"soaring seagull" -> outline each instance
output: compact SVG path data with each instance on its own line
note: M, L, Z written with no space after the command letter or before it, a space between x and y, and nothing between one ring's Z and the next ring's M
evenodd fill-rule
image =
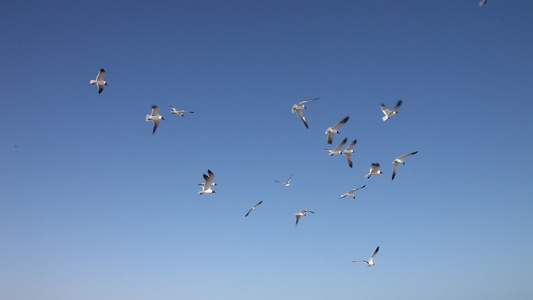
M392 117L393 115L397 114L397 109L401 106L402 102L400 99L392 110L389 110L382 102L381 107L381 109L384 115L382 118L383 121L385 121Z
M259 202L253 206L249 209L245 216L246 218L251 212L251 211L255 210L255 209L258 205L262 204L263 201L261 201Z
M303 122L307 129L308 127L309 129L307 121L302 111L304 109L306 109L306 107L304 104L310 101L318 100L320 98L312 98L314 99L309 99L305 100L293 105L291 111L292 113L296 112L299 117Z
M486 4L487 0L481 0L479 3L479 5L480 7Z
M275 182L280 183L287 187L290 186L290 182L293 175L292 173L286 182L278 181L280 180L275 180Z
M170 106L172 110L171 112L172 114L176 114L181 116L184 117L184 113L195 113L192 111L180 110L176 108L171 105L172 106Z
M203 175L205 182L202 186L202 190L201 190L197 193L200 195L204 194L208 194L217 193L211 188L213 185L213 181L215 176L213 172L212 171L208 169L208 175L204 174Z
M301 211L295 214L296 218L296 222L295 225L297 225L299 221L302 216L306 216L306 212L309 212L314 214L314 212L306 209L302 209Z
M404 165L405 165L404 159L407 157L418 153L418 151L416 151L411 153L410 153L402 155L403 156L398 157L393 161L394 167L393 166L392 180L394 180L397 170L398 166L400 163Z
M152 111L150 115L148 113L146 116L146 122L152 121L154 124L153 130L153 134L155 134L155 132L161 120L165 120L164 117L159 114L159 110L160 110L159 106L153 105L152 107Z
M334 149L325 149L325 150L330 152L328 154L331 156L335 155L339 155L342 154L341 149L345 144L347 142L347 138L346 138Z
M364 260L352 261L355 262L362 262L366 263L369 267L374 265L374 264L373 260L376 255L377 254L379 250L379 246L378 246L368 261Z
M108 86L107 82L104 79L106 73L104 69L102 67L99 72L97 76L96 75L96 80L90 80L90 83L91 85L96 84L98 88L98 93L100 94L103 90L105 86Z
M372 163L368 174L365 175L365 177L369 178L373 175L377 175L382 174L384 173L380 170L380 166L379 163Z
M349 115L342 120L333 126L328 128L327 129L325 133L326 134L328 135L328 140L326 141L330 144L331 144L333 140L334 134L339 134L338 129L340 127L346 123L348 121L349 117Z
M366 187L366 185L364 185L358 188L356 188L340 196L342 197L338 198L341 199L345 197L352 197L354 200L355 198L354 192L361 189Z
M342 155L346 155L348 163L351 169L353 166L352 154L354 153L353 147L356 145L357 141L358 140L354 140L342 153Z

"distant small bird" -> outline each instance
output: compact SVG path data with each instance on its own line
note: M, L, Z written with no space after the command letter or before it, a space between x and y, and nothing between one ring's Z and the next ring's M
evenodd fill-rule
M303 122L307 129L308 127L309 129L307 121L302 111L304 109L306 109L306 107L304 104L310 101L318 100L320 98L312 98L314 99L309 99L305 100L293 105L291 111L292 113L296 112L299 117Z
M164 117L159 114L159 110L160 110L159 106L153 105L152 107L152 111L150 115L148 113L146 116L146 122L152 121L154 125L153 130L153 134L155 134L155 132L161 120L165 120Z
M98 88L98 93L100 94L103 90L105 86L108 86L107 82L104 79L106 73L104 69L102 67L99 72L97 76L96 75L96 80L90 80L90 83L91 85L96 84Z
M393 110L389 110L382 102L381 107L381 109L384 115L382 118L383 121L385 121L392 117L393 115L397 114L397 109L401 106L402 102L402 100L399 100Z
M341 199L345 197L352 197L354 200L355 198L354 192L361 189L366 187L366 185L364 185L360 187L352 190L340 196L342 197L338 198Z
M349 115L342 120L333 126L328 128L327 129L325 133L326 134L328 135L328 140L326 141L330 144L331 144L333 140L334 134L339 134L338 129L340 127L346 123L348 121L349 117Z
M418 151L414 151L416 152L409 153L396 158L393 162L394 165L393 170L392 176L392 180L394 180L397 170L398 166L400 163L404 165L405 165L404 159L407 157L418 153Z
M275 182L280 183L287 187L290 186L290 182L293 175L292 173L286 182L284 182L276 180L275 181Z
M373 260L376 255L377 254L379 250L379 245L374 252L373 254L368 261L364 260L354 261L352 262L362 262L366 263L368 267L373 266L374 264Z
M353 166L352 154L354 153L353 147L356 145L357 141L358 140L354 140L342 153L342 155L346 155L348 163L351 169Z
M325 150L330 152L328 154L331 156L335 155L339 155L342 154L341 149L345 144L347 142L347 138L346 138L334 149L325 149Z
M205 182L202 186L202 190L201 190L197 193L200 195L204 194L208 194L217 193L211 188L213 185L213 181L215 176L213 172L212 171L208 169L208 175L204 174L203 175Z
M377 175L382 174L384 173L380 170L380 166L379 163L372 163L368 174L365 175L365 177L369 178L373 175Z
M263 203L263 201L261 201L259 202L253 206L249 209L245 216L246 218L250 213L251 211L255 210L255 208L259 205Z
M301 211L295 214L296 218L296 224L294 225L297 225L299 221L302 216L306 216L306 212L309 212L314 214L314 212L306 209L302 209Z
M479 3L479 5L480 7L486 4L487 0L481 0Z
M172 106L170 106L172 110L171 112L172 114L176 114L181 116L184 117L184 113L194 113L193 111L179 110L176 108Z

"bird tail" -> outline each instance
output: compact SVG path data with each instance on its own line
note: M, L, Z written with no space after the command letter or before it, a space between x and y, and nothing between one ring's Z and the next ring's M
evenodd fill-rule
M382 117L382 120L385 121L388 119L388 116L386 115Z
M90 80L90 84L96 84L97 81L95 80Z
M146 122L149 122L150 121L149 118L151 115L147 114L146 117Z

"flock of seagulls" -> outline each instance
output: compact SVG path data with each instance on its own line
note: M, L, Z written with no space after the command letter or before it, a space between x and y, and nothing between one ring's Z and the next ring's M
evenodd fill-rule
M333 149L327 149L329 156L342 155L346 156L349 167L353 169L353 158L352 156L355 152L353 148L357 144L357 140L353 140L346 149L342 150L349 138L345 138ZM217 193L212 188L217 185L214 181L215 174L208 168L207 174L203 174L204 182L199 184L201 188L197 193L200 195ZM152 133L155 133L161 121L166 119L160 114L160 107L153 104L151 113L146 115L145 120L153 123ZM309 102L318 100L320 98L313 98L301 101L292 106L291 113L295 112L302 121L307 129L310 127L302 111L307 108L305 104ZM350 116L347 116L333 126L327 128L325 132L327 136L327 143L332 144L335 134L340 134L339 128L348 122ZM97 85L99 95L108 84L104 79L106 72L101 68L95 80L90 80L90 85ZM381 109L384 115L381 120L386 121L398 113L398 108L402 105L402 100L399 100L391 111L383 104L381 104ZM392 181L395 178L399 164L405 165L405 158L418 153L418 151L399 156L393 162ZM368 178L372 176L383 174L378 163L372 163L369 173L364 176ZM349 197L355 199L355 192L367 187L364 185L353 189L341 195L339 199ZM309 213L316 213L308 209L303 209L294 214L296 219L295 224L297 226L301 218ZM194 113L194 112L176 108L171 105L171 113L184 117L185 113ZM379 250L378 246L368 261L362 260L352 262L364 262L369 266L374 266L373 260ZM276 183L282 184L286 187L291 186L292 173L286 181L275 180ZM246 212L245 217L247 217L264 201L259 201Z

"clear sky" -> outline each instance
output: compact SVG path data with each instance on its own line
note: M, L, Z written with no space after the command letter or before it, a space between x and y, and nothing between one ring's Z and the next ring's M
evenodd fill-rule
M0 122L0 300L171 299L532 299L533 208L531 185L533 85L533 0L491 1L479 8L477 0L423 1L28 1L3 1L0 10L0 82L3 113ZM347 116L351 117L334 138L333 148L344 138L357 139L354 167L349 169L345 156L328 157L325 130ZM157 104L165 118L154 135L144 116ZM216 194L197 195L207 169L215 172ZM304 112L310 125L308 130L291 110L293 103L315 97ZM398 114L383 123L380 102L392 108L399 99L404 100ZM109 85L100 95L90 82L102 67ZM420 151L400 166L395 180L391 180L393 158L414 151ZM377 246L381 246L373 267L351 262L368 258ZM379 162L385 174L365 179L371 163ZM296 227L294 214L304 208L313 210ZM170 105L195 112L182 117L170 114ZM339 199L341 194L366 184L355 197ZM273 180L285 180L293 173L292 186L286 187ZM248 208L262 200L262 204L245 219Z

